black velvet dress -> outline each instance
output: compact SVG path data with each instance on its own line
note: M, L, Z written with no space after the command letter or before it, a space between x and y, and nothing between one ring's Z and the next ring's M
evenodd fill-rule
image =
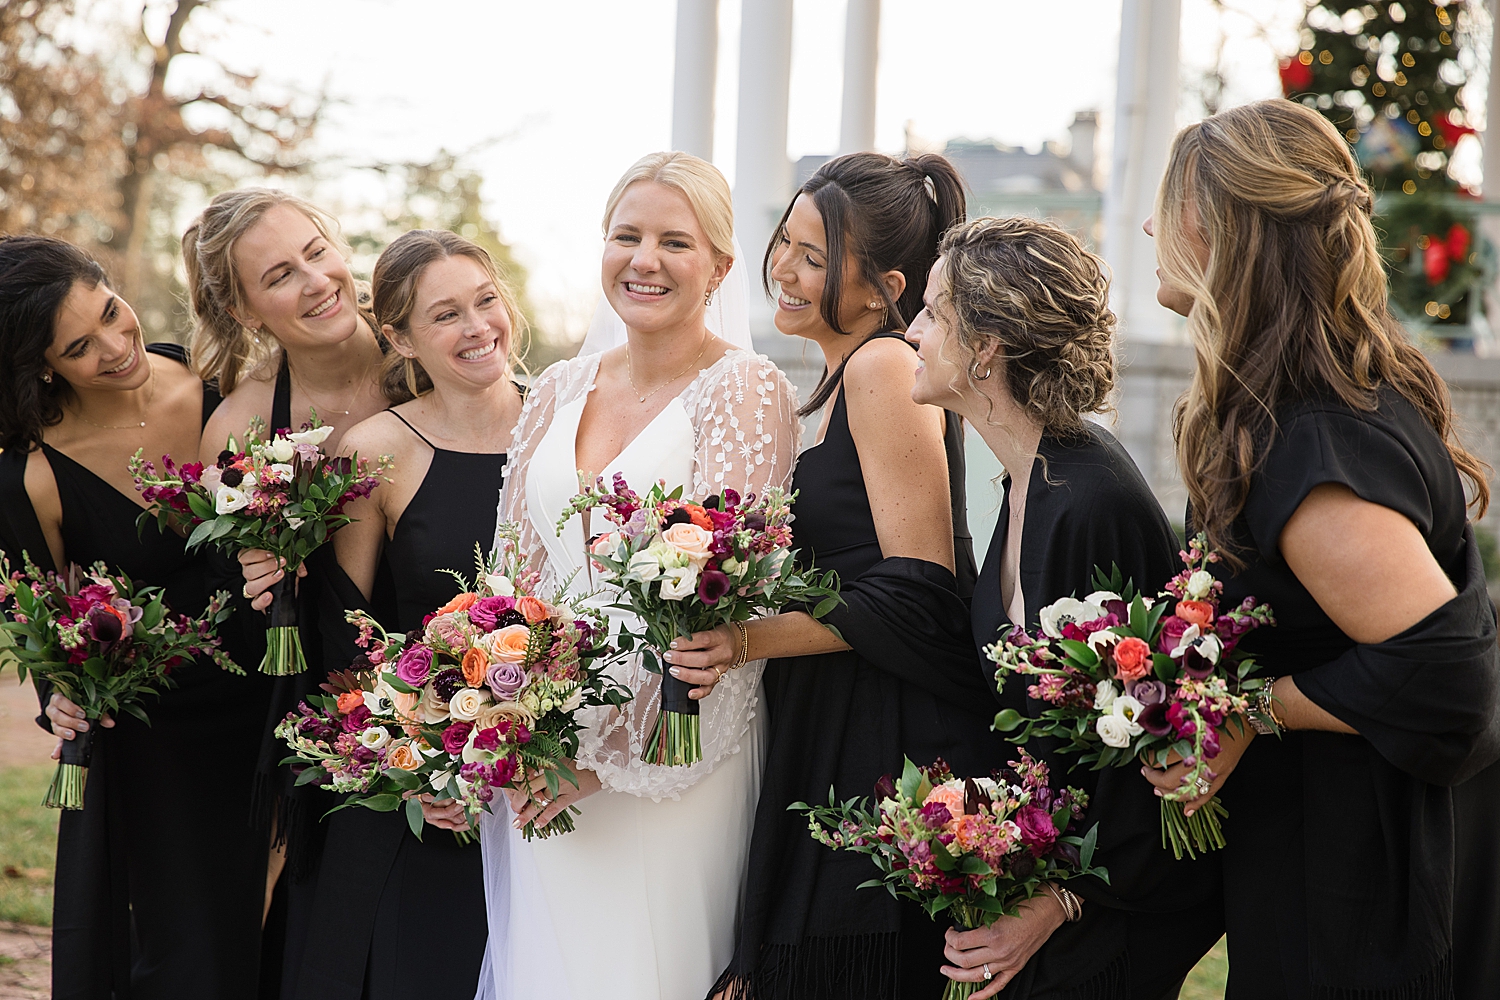
M1007 998L1132 998L1150 1000L1175 993L1175 986L1223 933L1216 857L1178 861L1161 844L1158 800L1136 766L1095 771L1076 766L1076 756L1056 753L1054 741L1029 741L1027 751L1049 761L1054 783L1083 787L1092 797L1083 828L1098 823L1097 859L1111 874L1108 886L1095 879L1073 880L1068 887L1086 899L1082 921L1060 927L1000 996ZM1066 441L1048 435L1041 440L1027 488L1019 568L1027 629L1036 632L1039 611L1062 597L1084 597L1094 591L1094 567L1115 567L1149 597L1181 569L1177 541L1151 490L1124 448L1105 429L1088 423L1085 438ZM973 599L973 640L979 651L995 642L1010 620L1001 597L1000 564L1009 530L1010 481ZM1015 678L994 694L1000 705L1035 717L1047 706L1028 697L1023 679ZM993 678L993 665L985 661L984 677Z
M915 904L895 900L882 890L855 888L877 874L867 856L829 850L811 839L804 816L786 811L792 801L825 802L832 786L841 798L870 794L882 774L900 774L904 756L923 764L943 756L959 774L987 774L1005 744L989 730L993 713L969 636L967 599L976 572L966 519L961 423L949 413L946 438L958 574L926 560L882 557L840 386L823 442L803 452L795 471L794 541L802 563L839 571L845 605L827 616L853 647L852 651L771 661L764 677L769 723L768 750L750 849L745 904L735 955L713 992L727 989L733 998L932 999L942 995L943 926L929 919Z
M249 664L245 678L224 672L208 660L174 671L177 687L143 704L152 725L123 714L113 728L97 730L82 810L60 814L53 916L52 996L58 1000L256 997L267 850L266 832L251 825L251 791L258 743L269 687ZM208 601L204 556L186 554L183 537L150 526L138 534L135 521L143 508L91 471L50 446L42 445L60 492L65 558L83 566L99 560L136 580L164 587L170 608L197 615ZM25 454L0 452L0 546L18 567L23 549L41 568L55 568L24 485ZM147 351L186 363L180 346L152 344ZM204 387L204 420L219 401L216 392Z
M353 807L324 820L325 838L316 875L310 881L304 940L290 946L282 995L290 1000L473 1000L487 938L482 855L478 841L462 846L452 833L427 826L420 841L411 832L403 811L383 814ZM492 544L506 455L456 452L433 447L432 463L385 546L382 561L386 572L372 607L337 565L324 568L321 627L327 663L348 664L359 652L352 629L342 619L342 608L364 607L393 632L422 628L423 619L460 592L448 569L473 579L476 542L487 553ZM334 796L320 790L325 810L335 804Z
M1500 670L1494 614L1466 513L1461 481L1443 442L1414 406L1386 387L1375 412L1357 412L1337 402L1309 401L1287 409L1232 532L1248 565L1234 576L1220 563L1227 604L1251 593L1272 605L1279 625L1252 633L1244 642L1272 675L1295 675L1300 692L1361 735L1303 731L1255 739L1219 794L1229 809L1223 865L1231 969L1229 998L1359 998L1363 1000L1476 1000L1500 996L1500 764ZM1362 498L1402 513L1413 522L1460 594L1419 624L1381 644L1357 645L1333 623L1287 566L1278 548L1282 529L1311 490L1322 483L1342 484Z

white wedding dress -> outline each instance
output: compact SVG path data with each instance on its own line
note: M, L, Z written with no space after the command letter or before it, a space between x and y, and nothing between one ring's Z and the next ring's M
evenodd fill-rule
M763 756L757 704L763 660L727 674L702 705L703 761L687 768L643 764L638 757L656 715L660 680L635 659L610 669L636 696L623 710L593 709L580 742L579 764L598 774L604 790L580 801L576 832L527 844L511 826L512 815L501 800L481 823L490 934L477 1000L531 1000L544 997L577 1000L699 1000L730 960ZM735 349L704 370L601 472L607 483L618 472L640 493L659 479L699 499L728 487L745 494L789 484L800 435L795 390L770 360ZM577 488L575 445L579 421L599 368L597 354L550 366L531 389L512 443L500 519L521 524L521 547L540 571L543 594L574 575L574 591L592 590L581 517L571 519L559 537L555 523Z

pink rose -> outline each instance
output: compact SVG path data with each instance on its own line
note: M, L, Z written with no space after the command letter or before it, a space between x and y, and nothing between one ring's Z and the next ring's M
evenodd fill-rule
M404 682L414 687L419 687L426 682L430 674L433 656L431 648L418 644L413 644L403 651L397 662L396 675Z
M461 754L473 727L471 722L453 722L443 731L442 740L444 750L451 756L457 756Z
M686 557L695 567L700 568L707 562L712 553L713 533L691 522L683 522L672 525L662 533L662 540L674 550Z
M1040 857L1051 848L1057 837L1057 832L1051 816L1044 810L1034 805L1028 804L1020 808L1016 814L1016 821L1019 828L1021 841L1027 846L1035 857Z
M486 597L478 600L468 610L468 616L471 622L482 631L487 633L495 630L499 617L515 608L515 599L511 597Z

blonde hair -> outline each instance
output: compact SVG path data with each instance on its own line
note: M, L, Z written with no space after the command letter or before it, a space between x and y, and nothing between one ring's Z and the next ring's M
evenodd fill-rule
M625 191L639 181L650 181L675 189L686 197L706 235L714 254L719 257L733 257L734 223L731 191L721 172L707 161L680 151L649 153L632 165L618 181L608 198L602 222L603 231L608 234L612 218Z
M528 328L513 291L501 277L491 255L480 246L451 232L436 230L412 230L398 237L380 254L373 272L373 310L377 323L409 336L410 317L415 307L417 288L421 277L432 263L452 257L466 257L480 266L491 280L511 322L511 338L508 347L507 366L514 360L518 343ZM381 384L384 394L394 402L404 402L432 390L432 381L418 360L405 358L397 350L387 353L382 369Z
M975 355L989 338L999 342L996 363L1003 363L1006 388L1016 403L1051 433L1075 437L1084 433L1082 414L1106 411L1116 375L1112 344L1117 319L1108 306L1109 279L1104 262L1066 231L1053 224L1024 217L978 219L952 227L944 236L938 251L943 263L939 303L951 306L965 374L973 387Z
M1196 352L1196 375L1173 413L1178 462L1198 524L1236 569L1243 564L1232 548L1229 529L1244 507L1253 475L1272 442L1278 411L1305 398L1333 395L1355 410L1374 411L1380 386L1389 385L1409 401L1442 437L1457 468L1469 481L1481 516L1489 497L1485 465L1458 442L1448 388L1388 309L1386 278L1371 217L1373 198L1343 138L1321 114L1280 98L1231 109L1182 130L1175 139L1154 211L1158 257L1164 281L1193 298L1186 325ZM1206 267L1199 259L1205 243L1209 252Z
M347 260L351 253L334 220L309 202L288 192L251 186L217 195L183 234L182 247L194 323L190 351L194 371L205 381L216 381L220 392L227 397L243 378L268 368L275 355L275 346L248 329L234 317L234 311L244 312L243 286L235 269L234 250L236 242L271 209L284 204L304 214L324 238Z

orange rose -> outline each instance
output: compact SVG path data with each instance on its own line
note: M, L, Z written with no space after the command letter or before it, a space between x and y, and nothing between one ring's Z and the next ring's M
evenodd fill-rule
M530 639L530 628L522 625L509 625L494 634L491 641L492 647L491 656L498 662L518 663L524 662Z
M435 616L464 611L473 605L479 598L476 593L461 593L435 612Z
M516 600L515 610L523 615L528 624L536 624L546 620L550 616L547 606L537 598L529 596L522 596Z
M386 768L395 768L405 770L414 770L422 763L410 743L403 743L388 750L385 760Z
M345 692L338 695L337 700L337 706L340 714L347 715L363 704L363 692L356 691L354 692Z
M973 851L980 842L986 831L987 825L983 818L977 815L959 815L950 825L955 835L955 841L960 849L967 852Z
M1214 620L1214 607L1210 602L1197 600L1184 600L1177 603L1175 611L1175 615L1192 625L1197 625L1204 629L1210 628Z
M1113 654L1117 667L1117 675L1121 681L1132 681L1141 679L1149 673L1151 665L1151 655L1149 646L1141 639L1134 637L1124 637L1114 646Z
M477 647L471 647L465 653L461 664L461 668L465 684L471 687L480 687L484 682L489 663L488 658L484 650Z
M695 504L686 504L683 509L688 513L692 523L711 532L715 529L712 521L706 511L702 506Z

